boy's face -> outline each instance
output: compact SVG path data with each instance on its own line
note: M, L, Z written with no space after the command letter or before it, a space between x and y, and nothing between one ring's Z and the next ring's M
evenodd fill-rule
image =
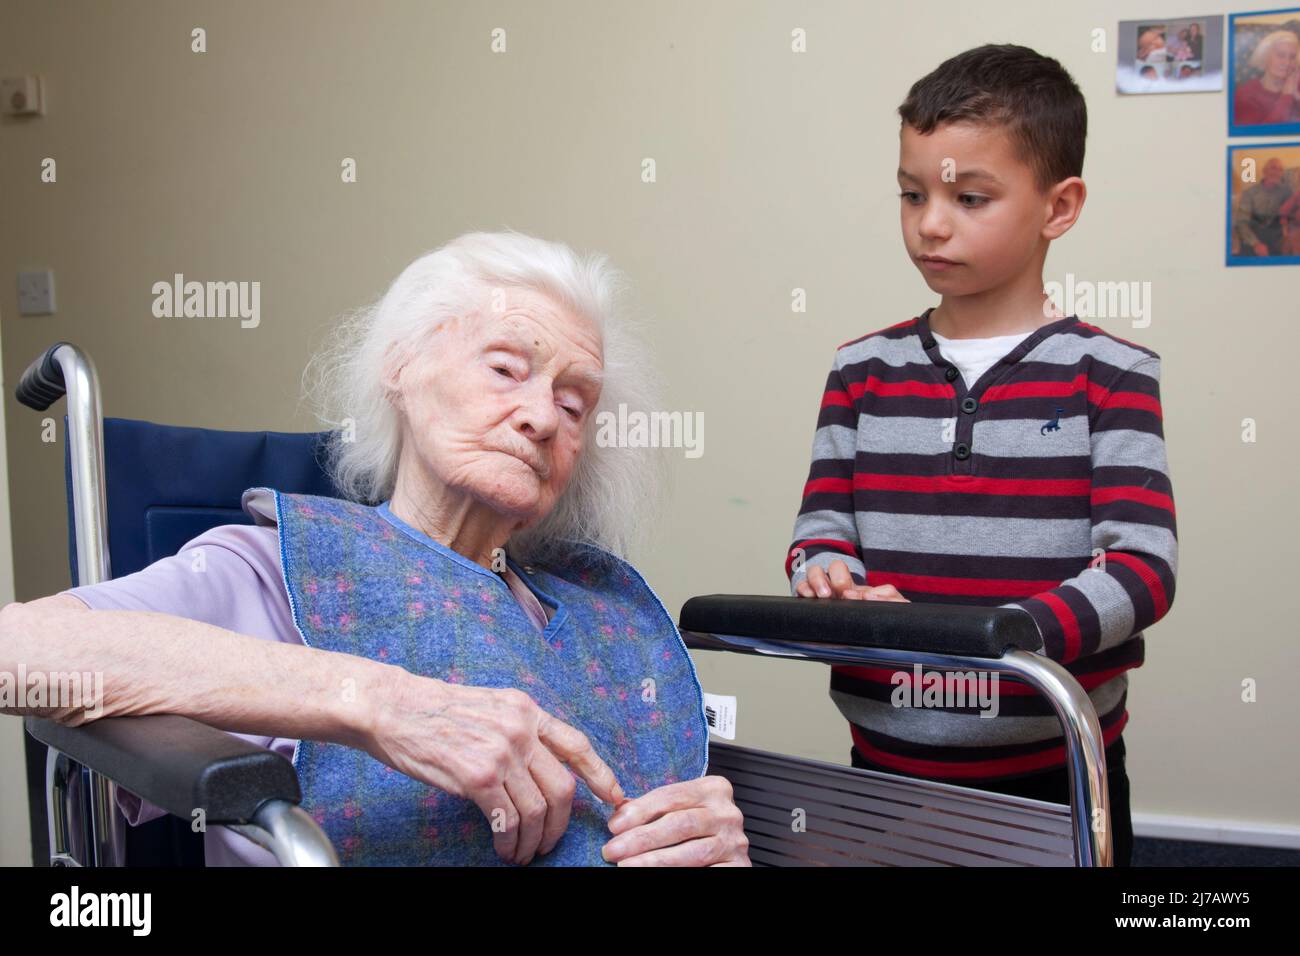
M899 181L901 193L901 226L907 251L932 290L943 295L969 296L1002 286L1034 267L1047 239L1042 232L1052 213L1052 198L1038 189L1032 169L1018 156L1004 129L965 122L944 123L925 136L906 123L901 129Z

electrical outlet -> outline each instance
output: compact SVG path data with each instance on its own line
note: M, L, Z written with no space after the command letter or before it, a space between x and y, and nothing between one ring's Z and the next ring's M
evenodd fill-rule
M54 282L52 270L20 272L18 277L19 315L47 315L55 313Z

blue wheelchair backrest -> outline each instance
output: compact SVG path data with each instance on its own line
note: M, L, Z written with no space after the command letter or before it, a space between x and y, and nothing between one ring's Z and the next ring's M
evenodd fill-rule
M104 418L105 486L110 567L114 579L136 572L162 558L176 554L185 543L210 528L224 524L252 524L252 520L240 507L241 492L252 486L266 486L285 491L338 497L338 492L323 468L323 441L330 433L239 432L167 425L121 418ZM70 564L73 586L79 585L74 527L70 442L64 442ZM65 436L69 423L64 415Z

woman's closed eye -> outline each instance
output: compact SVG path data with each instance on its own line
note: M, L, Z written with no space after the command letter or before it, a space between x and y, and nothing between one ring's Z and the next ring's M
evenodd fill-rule
M528 364L514 359L507 355L498 354L489 358L488 363L492 371L502 377L517 381L523 381L530 374L530 368Z
M557 402L565 413L575 422L581 421L583 417L583 411L581 407ZM498 365L492 367L492 370L502 377L513 380L517 379L515 373L507 366Z

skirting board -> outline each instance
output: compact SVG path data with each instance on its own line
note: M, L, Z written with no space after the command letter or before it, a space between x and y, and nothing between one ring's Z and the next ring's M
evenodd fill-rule
M1282 824L1254 823L1157 814L1132 813L1134 836L1139 837L1267 847L1283 849L1300 849L1300 826Z

